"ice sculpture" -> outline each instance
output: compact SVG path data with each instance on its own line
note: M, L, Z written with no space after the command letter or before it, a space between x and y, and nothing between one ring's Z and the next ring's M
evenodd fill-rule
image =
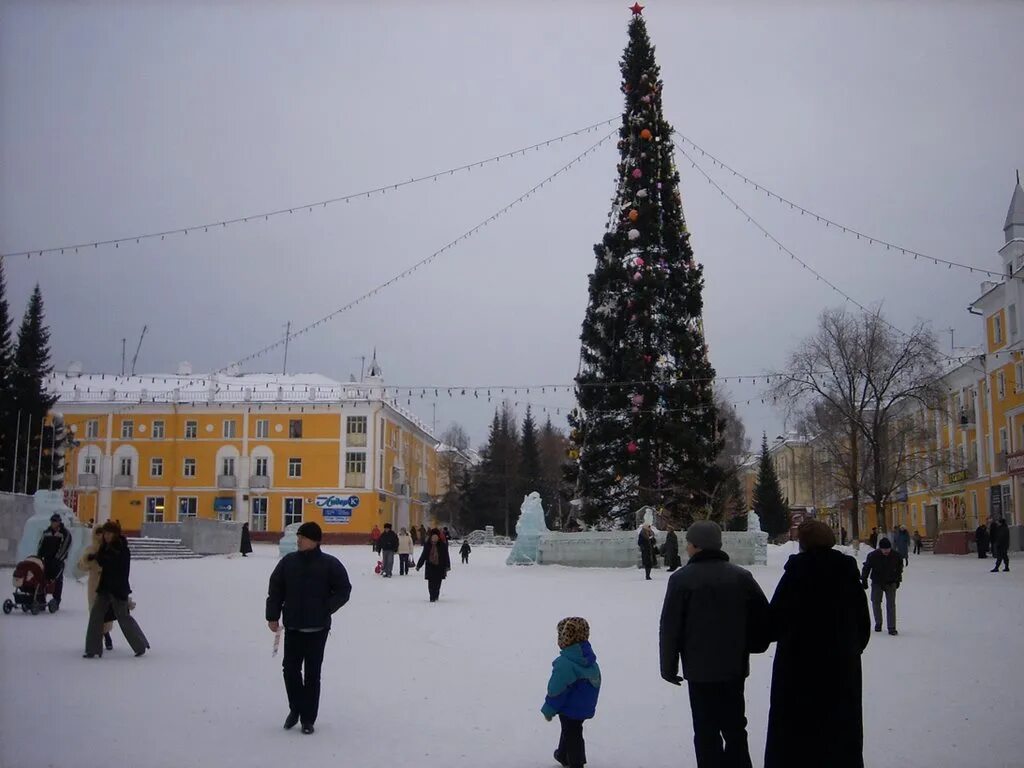
M747 532L761 532L762 530L759 517L754 510L749 510L747 517Z
M286 526L282 537L279 541L279 557L283 557L288 554L297 551L298 547L297 540L297 532L301 524L299 523L294 523Z
M520 511L520 516L516 526L517 537L512 549L506 561L506 565L525 564L533 564L537 562L540 535L549 532L545 519L544 512L540 496L537 492L532 492L524 498Z
M91 531L79 522L70 508L64 504L62 491L39 490L33 496L33 513L25 523L17 549L17 560L20 561L37 553L40 540L44 531L50 524L50 518L55 512L61 516L65 526L72 536L72 542L65 565L65 578L84 576L77 571L76 564L82 551L91 539Z

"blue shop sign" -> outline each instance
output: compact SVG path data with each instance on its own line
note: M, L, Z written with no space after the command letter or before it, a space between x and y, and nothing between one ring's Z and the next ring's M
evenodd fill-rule
M233 497L214 497L214 511L219 513L222 512L233 512L235 501Z
M360 503L359 495L343 496L330 494L323 494L316 497L316 506L322 509L324 522L334 524L350 524L352 512Z

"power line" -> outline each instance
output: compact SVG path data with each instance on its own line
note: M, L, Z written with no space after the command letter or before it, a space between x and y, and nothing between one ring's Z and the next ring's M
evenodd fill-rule
M113 245L116 249L123 244L158 238L163 241L167 236L187 235L191 232L208 232L210 228L224 228L229 225L257 221L305 210L311 213L317 208L325 208L329 205L384 193L429 180L436 181L440 178L517 156L523 156L529 151L544 148L568 138L594 131L618 119L611 118L534 144L480 160L402 181L372 188L350 194L232 218L136 235L43 248L39 248L0 254L0 258L41 256L86 248L96 248Z
M887 250L894 250L906 256L913 256L915 260L922 259L931 262L935 265L945 265L950 269L954 267L998 278L1007 277L1004 273L928 255L899 245L841 223L807 208L773 191L762 184L753 180L716 157L678 131L675 131L676 135L699 152L711 162L760 192L764 192L769 199L773 199L804 215L812 216L816 221L840 230L845 234L854 234L858 240L866 240L869 245L884 245ZM689 157L681 148L680 152Z

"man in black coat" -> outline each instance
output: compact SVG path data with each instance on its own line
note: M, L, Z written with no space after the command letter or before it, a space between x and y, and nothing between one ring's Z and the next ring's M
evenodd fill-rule
M297 530L298 551L286 555L281 559L270 577L265 615L271 632L279 633L282 614L285 631L283 674L289 705L289 713L284 724L284 729L291 729L301 718L303 734L313 734L318 711L320 690L320 676L326 641L331 625L331 615L348 602L351 592L351 583L344 567L337 558L323 552L320 548L322 533L318 524L306 521Z
M64 525L60 514L54 513L50 518L50 525L44 532L40 540L36 556L43 561L46 579L56 581L53 593L53 602L59 607L62 595L64 566L72 543L72 536Z
M1009 532L1009 528L1005 518L1001 518L995 523L992 539L992 543L993 553L996 559L995 566L991 572L998 572L1001 561L1004 565L1003 571L1009 571L1009 566L1008 555L1010 539Z
M692 524L686 533L688 564L670 577L661 615L660 630L661 678L674 685L680 685L684 677L688 684L698 768L751 768L747 739L744 692L745 679L749 674L749 652L763 652L767 647L768 601L750 572L728 562L728 555L722 551L722 530L714 522L700 521ZM683 677L677 675L681 657Z
M902 581L903 561L902 555L892 548L891 541L887 538L882 538L877 549L868 554L862 569L861 580L863 589L867 589L869 576L871 580L871 601L874 618L874 630L879 633L882 628L882 595L886 600L886 621L889 634L894 636L898 634L896 627L896 592Z
M987 527L983 524L979 524L975 532L975 539L977 550L978 558L983 559L987 558L989 543L989 532Z
M150 646L144 633L130 613L130 551L126 540L122 535L120 525L114 521L108 521L102 527L102 542L96 553L87 555L87 559L95 561L101 569L94 602L90 611L86 637L84 658L97 658L102 656L103 626L107 619L108 612L112 611L125 637L137 657L142 656Z
M878 545L878 535L877 527L873 527L870 534L869 539L870 546L874 549L876 549Z
M395 555L399 547L399 541L397 533L393 529L391 523L385 523L383 532L378 540L378 547L382 555L382 577L387 578L392 577L393 567Z

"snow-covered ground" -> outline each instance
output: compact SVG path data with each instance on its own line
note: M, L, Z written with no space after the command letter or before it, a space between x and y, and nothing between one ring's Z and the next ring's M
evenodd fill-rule
M271 658L272 637L262 617L267 577L277 560L275 547L262 545L251 557L134 563L132 573L138 619L151 641L152 652L136 660L115 628L115 649L100 660L81 659L86 615L84 585L67 582L63 609L56 615L0 615L0 767L7 768L120 766L214 768L325 764L369 768L400 766L550 766L559 728L539 714L551 661L556 654L555 623L566 614L588 617L604 680L597 716L585 729L591 768L694 766L687 693L659 680L657 656L658 620L667 574L646 583L640 571L503 566L507 550L477 548L468 567L455 563L439 603L431 606L421 574L382 580L371 572L376 559L368 547L327 547L346 564L354 585L352 601L337 614L326 654L320 715L314 736L281 730L287 710L279 658ZM993 768L1024 765L1024 561L1011 562L1011 573L990 574L991 559L927 555L913 558L899 596L900 636L873 635L865 657L866 764L872 768ZM753 764L761 765L768 707L771 652L754 658L746 692ZM751 569L770 597L787 552L773 547L770 565ZM10 570L0 570L0 585L9 585ZM814 727L814 706L807 709L808 727Z

